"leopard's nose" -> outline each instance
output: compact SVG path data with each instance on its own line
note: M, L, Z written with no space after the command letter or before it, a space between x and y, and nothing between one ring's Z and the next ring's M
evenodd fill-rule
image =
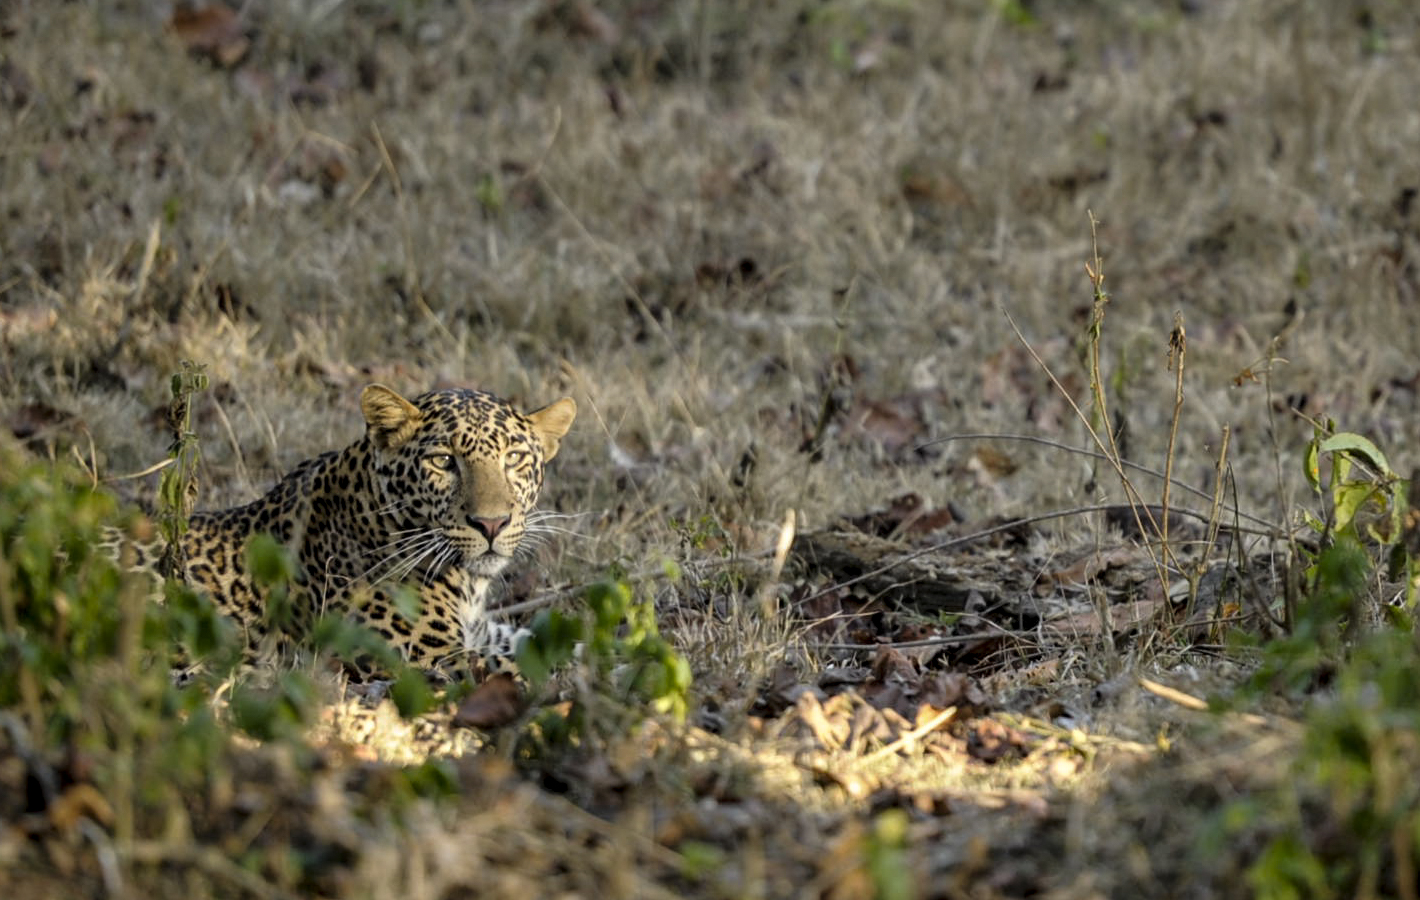
M491 543L497 535L501 533L509 523L511 517L506 515L498 518L468 516L467 519L471 527L478 531Z

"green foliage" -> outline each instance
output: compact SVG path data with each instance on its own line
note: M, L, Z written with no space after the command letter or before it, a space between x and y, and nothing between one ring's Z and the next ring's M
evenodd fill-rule
M1307 563L1303 592L1295 610L1289 610L1287 635L1265 647L1263 663L1251 681L1253 689L1295 691L1311 689L1345 659L1350 643L1376 607L1384 611L1388 625L1409 632L1419 568L1401 540L1408 501L1408 481L1395 476L1384 453L1371 441L1355 433L1337 433L1329 422L1325 429L1319 428L1304 452L1304 473L1320 502L1319 512L1306 514L1306 522L1317 532L1321 547L1316 553L1299 548ZM1377 591L1378 586L1399 581L1405 601L1403 608L1391 606Z
M906 812L900 809L889 809L878 815L866 842L866 868L876 896L882 900L909 900L916 895L911 868L906 859L906 849L909 821Z
M538 613L531 626L532 635L517 648L516 659L520 671L537 689L546 684L555 670L566 664L573 658L577 643L582 640L584 632L582 619L566 615L557 609L548 609Z
M113 500L70 471L24 460L12 446L0 445L0 712L21 722L39 759L58 759L75 752L83 753L95 786L113 812L114 835L122 841L133 837L144 808L175 802L175 792L200 785L212 776L214 758L226 748L222 730L208 708L207 681L179 688L168 675L173 660L171 634L191 645L218 652L229 646L227 633L204 604L183 593L174 607L148 602L153 583L149 575L121 573L103 549L104 526L117 518ZM136 516L124 524L135 531L141 526Z
M390 696L401 716L406 719L416 717L432 709L436 702L435 694L424 674L412 667L402 664L395 669L397 676L390 689Z
M1029 5L1018 0L996 0L994 5L1001 17L1007 22L1015 26L1025 28L1033 27L1039 24L1039 20L1032 11Z
M545 746L559 746L593 737L588 728L592 722L601 735L622 734L641 717L643 706L682 722L687 712L692 678L688 662L660 635L651 598L638 599L629 584L621 580L597 583L586 590L586 611L580 618L555 610L542 610L530 626L531 635L517 648L517 664L536 691L547 687L558 669L575 661L579 675L571 680L578 688L570 706L544 710L535 721L536 736Z
M1395 475L1382 451L1362 435L1334 432L1329 422L1306 447L1303 471L1321 501L1320 513L1306 519L1320 537L1322 548L1312 555L1290 633L1264 647L1262 664L1251 682L1252 691L1310 692L1327 688L1311 700L1292 773L1272 793L1226 810L1223 819L1227 833L1262 832L1264 846L1248 871L1248 884L1257 896L1271 898L1334 897L1395 893L1398 881L1414 879L1414 859L1420 856L1420 786L1413 774L1420 766L1420 642L1411 619L1416 569L1401 540L1404 511L1408 508L1408 484ZM1404 578L1404 608L1389 605L1374 586ZM1377 606L1386 612L1376 628L1366 628Z
M694 521L671 519L669 525L680 541L683 550L688 556L691 551L701 551L716 548L721 556L728 556L731 551L731 544L720 522L711 514L704 514Z
M502 213L506 202L505 195L501 184L496 176L490 173L484 173L478 180L475 186L474 196L485 213L495 218Z
M1408 483L1393 472L1385 456L1373 442L1363 436L1348 432L1336 433L1329 422L1325 430L1319 428L1307 447L1304 462L1304 472L1314 491L1327 502L1322 517L1308 515L1308 524L1324 535L1330 533L1359 540L1367 538L1376 543L1389 545L1400 536L1407 507ZM1330 459L1330 477L1323 483L1320 461L1323 454ZM1362 515L1371 511L1378 519L1366 520Z
M168 454L174 463L165 469L160 481L156 516L160 531L172 552L177 550L181 536L186 532L196 495L196 475L201 456L198 438L191 428L191 408L194 395L209 387L204 365L183 360L180 371L171 377L170 391L172 396L168 412L169 425L173 435ZM170 553L164 563L166 576L181 570L181 561Z
M298 565L292 553L269 533L259 533L252 536L244 550L244 560L247 571L251 573L254 583L264 590L266 600L264 613L267 625L273 629L288 630L295 624L290 595L290 584L296 578Z
M1413 775L1420 767L1420 640L1412 631L1385 627L1358 641L1333 681L1333 695L1314 701L1307 715L1301 745L1290 775L1275 792L1231 818L1231 831L1259 830L1269 835L1263 849L1248 872L1249 884L1259 897L1333 897L1395 894L1397 879L1413 878L1413 860L1420 856L1420 784Z
M423 673L408 665L394 648L376 632L338 613L321 616L313 626L309 640L317 650L324 650L343 662L373 667L394 676L390 694L401 716L411 718L427 712L436 703L434 693ZM291 585L298 573L298 563L293 553L268 533L254 535L245 550L246 567L265 596L267 623L274 629L288 633L301 633L290 601ZM318 699L308 685L301 682L295 673L286 674L274 695L248 700L248 718L233 717L244 730L263 739L290 735L296 726L313 720ZM418 596L413 590L401 589L394 598L400 613L412 619L418 616ZM233 695L234 713L238 698Z
M319 696L316 686L309 676L299 671L288 671L281 674L271 688L258 688L239 680L232 689L230 711L233 724L251 736L264 741L298 738L304 734L308 726L313 722L319 706Z
M1400 584L1404 610L1413 611L1420 588L1420 564L1405 543L1410 483L1393 472L1385 455L1368 438L1349 432L1335 433L1331 422L1325 430L1319 428L1306 450L1303 472L1323 504L1322 515L1307 515L1307 523L1326 540L1349 541L1365 548L1378 579ZM1321 479L1321 459L1329 457L1329 479Z

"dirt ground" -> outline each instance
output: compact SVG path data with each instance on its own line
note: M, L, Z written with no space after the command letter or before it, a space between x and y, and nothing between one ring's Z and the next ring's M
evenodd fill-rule
M232 780L250 796L197 798L190 844L124 851L142 875L118 887L83 850L67 863L0 839L0 859L28 861L0 880L13 895L231 896L1182 897L1252 895L1269 825L1227 813L1288 781L1302 710L1280 698L1217 714L1195 702L1230 695L1258 662L1244 644L1275 635L1287 579L1286 537L1316 505L1301 464L1316 422L1369 436L1405 476L1420 464L1420 155L1420 8L1401 0L1320 4L1285 0L644 2L415 0L191 4L0 1L0 422L35 455L80 462L126 499L150 499L167 444L168 379L185 359L205 365L213 383L197 405L202 507L251 499L295 463L358 436L360 387L478 386L531 408L569 394L582 411L549 475L541 506L566 514L565 533L522 563L503 593L514 616L552 604L575 610L583 587L615 573L655 600L663 631L690 662L696 681L685 726L655 718L620 740L528 775L505 734L464 732L447 764L461 786L452 799L379 813L381 768L425 759L399 722L352 739L333 705L323 781L301 780L255 747L234 756ZM1120 456L1174 477L1166 554L1091 439L1091 346ZM232 850L234 831L250 846L326 848L301 878ZM1161 509L1161 478L1133 469L1134 501ZM1109 303L1092 346L1092 297L1101 259Z

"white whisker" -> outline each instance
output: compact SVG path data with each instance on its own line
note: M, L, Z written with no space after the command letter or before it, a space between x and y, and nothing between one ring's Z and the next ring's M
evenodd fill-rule
M585 518L589 513L582 513L568 514L537 510L528 513L525 520L529 525L537 524L552 520L574 520Z
M447 539L441 530L426 530L397 539L377 548L377 552L389 551L358 576L357 580L370 579L371 585L392 579L401 580L431 553L446 546ZM384 572L376 577L371 577L382 568Z
M540 535L551 534L562 535L581 538L587 536L580 532L556 526L542 525L529 525L525 527L525 534L533 534Z

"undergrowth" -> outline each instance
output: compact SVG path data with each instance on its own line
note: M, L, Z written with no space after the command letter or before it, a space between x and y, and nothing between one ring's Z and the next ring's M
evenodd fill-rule
M1216 828L1199 839L1216 852L1215 834L1223 831L1243 845L1260 847L1246 874L1250 889L1263 898L1417 896L1420 849L1420 788L1412 775L1420 766L1420 638L1414 625L1420 562L1415 553L1420 517L1410 500L1411 483L1394 472L1384 452L1370 438L1315 422L1313 438L1295 452L1316 504L1300 516L1309 538L1276 527L1267 537L1287 550L1278 564L1296 575L1280 595L1265 597L1251 627L1215 621L1239 658L1256 660L1252 675L1235 696L1218 704L1225 714L1279 697L1302 709L1301 738L1286 766L1291 775L1218 811ZM1097 245L1086 269L1095 297L1086 340L1091 409L1087 416L1069 396L1054 373L1050 375L1122 485L1138 529L1153 552L1158 577L1166 592L1171 571L1189 579L1189 611L1193 610L1198 572L1189 573L1169 532L1170 491L1174 486L1174 434L1184 410L1184 326L1178 313L1168 340L1168 362L1176 374L1165 463L1158 475L1163 485L1159 503L1151 503L1131 475L1143 469L1124 458L1107 406L1100 358L1106 304L1103 266ZM1225 430L1206 535L1209 546L1216 541L1222 518L1237 513L1224 505L1227 435Z

